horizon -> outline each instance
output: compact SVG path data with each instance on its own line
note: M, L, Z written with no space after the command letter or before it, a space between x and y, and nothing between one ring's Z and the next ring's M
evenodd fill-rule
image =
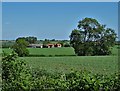
M69 40L69 36L73 29L77 28L78 21L79 21L86 17L93 18L95 18L101 24L105 24L107 25L106 28L110 28L114 29L118 37L118 3L116 2L15 2L3 2L2 6L2 13L3 19L2 24L3 28L2 35L2 40L14 40L19 37L21 37L34 36L38 38L38 40L50 39L63 40Z

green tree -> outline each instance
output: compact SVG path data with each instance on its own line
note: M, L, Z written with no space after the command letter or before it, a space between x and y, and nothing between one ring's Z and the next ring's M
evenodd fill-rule
M22 56L20 57L25 56L29 55L29 51L28 51L27 47L29 43L23 38L20 38L16 39L16 41L14 45L13 46L13 50L19 55L17 56Z
M78 28L73 30L70 36L70 43L75 50L75 53L78 55L106 55L111 53L110 48L112 46L114 46L116 38L116 34L113 29L109 28L105 28L107 27L105 25L101 25L96 19L88 18L86 18L78 22Z
M37 42L37 37L34 37L30 36L25 38L27 42L28 41L30 44L35 43Z

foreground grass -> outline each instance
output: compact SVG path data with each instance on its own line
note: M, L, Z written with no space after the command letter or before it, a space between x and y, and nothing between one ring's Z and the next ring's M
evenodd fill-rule
M25 57L21 59L25 59L29 65L33 68L38 69L44 69L50 72L70 72L72 68L73 69L78 71L86 69L87 70L93 73L106 74L112 74L116 72L117 70L118 72L118 57L116 56L85 56L87 57L83 56L79 56L81 57Z
M39 48L28 48L30 52L30 55L52 55L50 56L59 55L67 55L64 57L34 57L36 56L32 57L21 57L21 58L26 60L29 65L33 68L38 69L44 69L50 72L68 72L72 70L70 69L74 69L78 71L85 69L92 72L92 73L107 74L111 74L117 71L118 71L118 50L116 45L112 50L112 54L109 56L78 56L80 57L76 56L68 56L70 55L74 55L74 51L73 48L63 48L65 47L61 48L41 48L43 49ZM3 50L8 53L9 53L13 50L4 48Z

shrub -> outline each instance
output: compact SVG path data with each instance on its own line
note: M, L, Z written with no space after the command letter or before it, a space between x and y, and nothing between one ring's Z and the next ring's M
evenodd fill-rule
M62 73L57 73L53 75L54 74L48 74L44 71L36 71L35 72L33 79L34 77L34 85L33 87L38 90L42 90L41 89L45 90L52 89L54 91L62 91L60 90L65 91L119 91L120 89L120 81L118 75L119 74L115 74L110 76L106 76L97 74L93 74L86 71L76 72L78 71L71 71L71 72L66 74ZM42 72L42 74L40 73Z
M16 91L14 90L18 91L22 91L29 90L31 87L31 78L30 69L28 69L26 64L23 60L19 60L17 57L17 54L13 53L8 55L6 56L7 55L3 55L2 62L2 90L5 91Z
M120 78L119 80L120 74L118 73L114 74L110 76L105 75L93 74L84 70L85 71L79 71L81 72L76 71L72 71L69 73L56 73L52 74L47 72L48 71L42 70L37 70L39 69L33 70L35 69L31 70L26 64L25 61L18 59L17 55L14 53L7 55L3 55L2 62L2 90L5 91L42 91L50 90L51 89L53 91L119 91L120 89Z

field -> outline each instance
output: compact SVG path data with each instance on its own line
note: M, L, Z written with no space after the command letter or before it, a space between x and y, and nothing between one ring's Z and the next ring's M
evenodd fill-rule
M39 55L52 56L56 56L54 55L59 56L74 56L75 55L74 50L73 48L69 47L67 48L64 47L60 48L28 48L28 49L30 53L30 55Z
M112 50L112 54L109 56L78 56L80 57L76 56L72 56L75 55L73 48L41 48L43 49L35 48L28 48L30 52L30 55L44 55L47 57L21 57L21 59L23 59L27 61L27 63L32 67L30 68L39 69L44 69L48 71L49 72L68 72L72 70L72 69L77 70L79 71L84 69L93 72L91 73L107 74L111 74L117 71L118 71L118 50L116 45ZM6 52L8 52L13 51L10 49L2 49ZM56 55L59 55L55 57L52 57ZM63 56L60 56L61 55Z
M25 57L21 59L25 59L29 65L33 68L42 69L44 69L50 72L68 72L72 70L72 69L80 71L81 70L85 69L92 72L93 73L109 74L111 74L118 70L117 68L118 64L118 59L115 55L114 57L112 56L88 56L86 57L83 56L79 57Z
M63 47L61 48L28 48L29 51L31 56L56 56L54 55L59 56L75 56L74 49L70 47L67 48ZM11 53L12 51L12 49L4 48L2 50L7 53Z

